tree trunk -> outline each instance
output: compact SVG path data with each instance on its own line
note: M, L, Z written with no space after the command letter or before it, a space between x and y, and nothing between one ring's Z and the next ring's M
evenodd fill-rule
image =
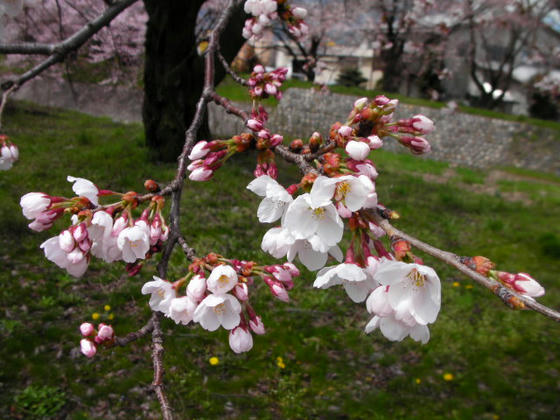
M204 0L179 1L175 0L143 0L149 17L146 36L146 51L144 77L144 93L143 118L147 145L154 160L175 161L180 153L185 139L185 131L194 116L197 102L202 92L204 76L204 60L197 52L195 29L197 15ZM239 8L232 18L221 39L221 50L226 60L231 61L245 41L241 35L244 20L243 9ZM208 138L210 134L206 115L198 134L198 138ZM216 61L216 83L222 80L225 74L218 61Z

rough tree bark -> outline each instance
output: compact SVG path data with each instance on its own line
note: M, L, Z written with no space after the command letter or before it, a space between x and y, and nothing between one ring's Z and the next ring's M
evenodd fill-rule
M204 77L204 59L198 55L196 47L195 28L196 18L204 0L177 1L173 0L144 0L149 19L147 26L145 67L144 74L144 93L143 116L147 144L151 151L151 156L154 160L175 161L181 152L185 137L185 129L194 116L197 101L202 92ZM229 63L237 53L245 41L241 35L245 16L240 5L220 39L221 52ZM198 134L198 138L209 137L208 121L206 115ZM223 79L225 72L218 66L216 73L216 83Z

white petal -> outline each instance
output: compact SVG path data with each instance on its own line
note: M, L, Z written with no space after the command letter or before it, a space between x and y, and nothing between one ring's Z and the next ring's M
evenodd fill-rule
M391 317L385 317L381 319L379 325L381 331L385 337L392 341L402 341L408 334L409 330L402 324Z
M324 267L327 260L327 253L317 252L310 248L306 247L299 251L298 255L300 260L309 270L314 271Z
M333 178L329 178L324 176L319 176L315 181L312 187L310 194L311 201L313 208L323 207L331 203L332 198L336 187L337 179Z
M365 328L365 333L368 334L370 333L379 327L380 317L376 315L369 321Z

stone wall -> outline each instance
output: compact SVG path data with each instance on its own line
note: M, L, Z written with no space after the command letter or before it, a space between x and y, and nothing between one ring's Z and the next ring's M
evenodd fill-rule
M497 166L512 166L555 173L560 175L560 131L546 129L525 124L458 113L448 113L441 110L401 104L396 112L399 118L423 113L436 122L436 130L428 136L432 146L432 153L426 157L462 165L486 168ZM67 85L56 81L42 80L28 82L17 93L16 97L45 105L69 108L94 115L107 116L119 121L141 121L142 92L117 87L76 84L74 92ZM270 110L269 128L290 138L307 137L314 131L320 131L324 136L333 122L344 120L351 109L356 97L330 93L323 93L308 89L287 89L278 107ZM225 138L245 130L243 124L237 117L226 114L222 108L210 103L210 126L215 137ZM388 139L386 149L408 153L406 149Z
M436 122L436 130L428 136L433 151L426 157L462 165L484 168L499 166L512 166L555 173L560 175L560 131L542 128L525 124L459 113L452 113L442 110L402 104L398 106L397 117L402 118L420 113L424 114ZM324 136L333 122L344 120L352 108L353 103L357 97L330 93L323 93L308 89L299 89L293 88L286 91L282 100L277 108L271 111L268 127L273 131L294 138L308 138L313 131L320 131ZM243 125L238 118L226 114L222 108L213 105L210 110L210 126L215 137L228 137L243 130ZM385 146L388 150L409 152L394 141L388 139Z

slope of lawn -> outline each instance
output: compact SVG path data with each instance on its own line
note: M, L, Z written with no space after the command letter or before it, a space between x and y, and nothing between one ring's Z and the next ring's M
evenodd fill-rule
M560 413L560 326L536 313L510 311L489 293L442 264L426 256L425 261L436 269L442 279L442 308L428 344L421 345L408 339L400 343L389 342L378 333L367 336L362 331L369 318L364 306L352 303L341 289L312 290L313 275L305 271L292 292L289 305L273 299L264 285L258 285L251 300L266 324L267 335L255 337L254 350L241 356L229 351L226 331L210 333L198 327L175 326L170 320L164 320L166 388L178 418L336 418L381 419L408 418L551 419ZM21 147L20 161L9 171L0 173L0 308L0 406L3 418L160 418L158 405L150 388L152 377L149 339L145 338L128 346L101 352L89 361L78 352L79 324L98 312L101 321L111 316L117 334L124 334L143 325L150 315L146 297L140 294L141 285L153 276L155 261L149 261L139 275L129 279L121 262L110 265L94 260L84 278L74 279L45 259L38 245L64 227L63 221L47 232L35 233L28 230L18 204L20 196L29 191L42 191L56 195L71 195L66 175L86 177L105 189L141 191L146 177L165 182L173 177L174 165L149 163L141 127L64 111L16 103L4 116L6 133ZM377 151L372 155L380 173L377 184L380 201L402 214L396 226L435 245L465 255L485 254L505 270L531 272L548 290L541 302L560 308L560 181L556 177L517 173L496 183L492 192L475 193L473 188L486 183L486 173L460 168L444 182L440 181L451 170L443 163ZM183 196L182 220L184 235L200 255L212 251L234 258L274 262L260 251L260 240L268 227L258 223L255 213L260 199L244 188L252 178L254 154L234 158L208 183L187 183ZM188 264L179 252L172 257L171 279L184 275ZM287 184L298 179L295 170L282 168L280 180ZM210 356L219 358L217 366L209 363Z

